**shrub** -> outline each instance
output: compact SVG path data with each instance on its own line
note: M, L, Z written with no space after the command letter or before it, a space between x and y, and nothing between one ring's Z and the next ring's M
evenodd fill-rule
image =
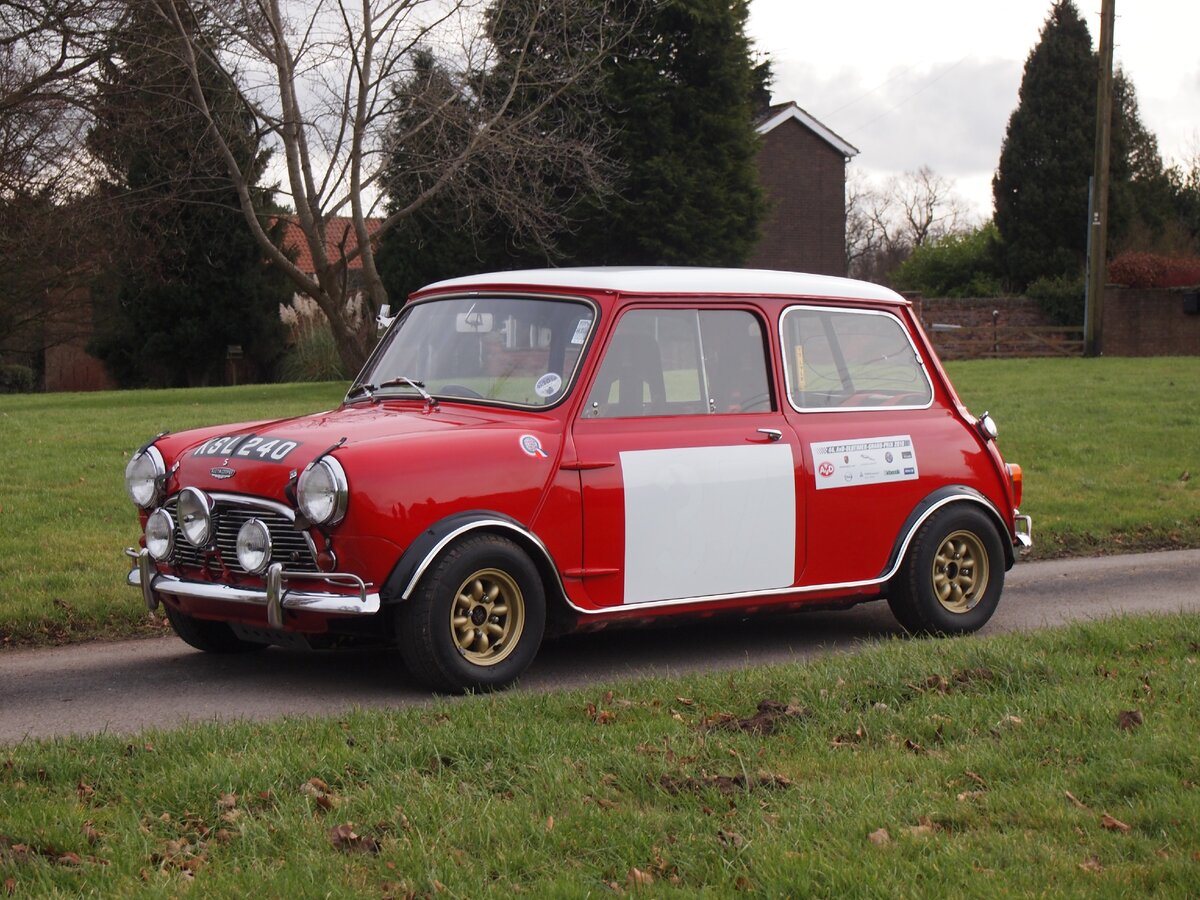
M0 364L0 394L23 393L34 392L36 379L33 370L27 366L16 364Z
M1169 257L1148 253L1132 252L1118 255L1109 265L1108 282L1134 288L1155 288L1188 287L1200 284L1200 257Z
M301 317L291 328L290 346L280 365L280 378L287 382L309 382L343 380L349 378L346 374L329 325L323 318Z
M1000 295L1001 290L998 266L996 260L996 229L992 223L987 223L976 230L961 234L953 234L915 249L910 257L899 268L893 276L894 285L903 290L919 291L930 297L987 297Z
M1055 322L1061 325L1083 325L1085 287L1082 279L1060 276L1055 278L1040 278L1029 284L1025 294L1035 301L1040 309Z

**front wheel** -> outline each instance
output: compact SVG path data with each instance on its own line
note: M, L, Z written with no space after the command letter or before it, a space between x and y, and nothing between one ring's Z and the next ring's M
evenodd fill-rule
M496 535L482 534L459 541L437 560L408 601L404 602L397 615L398 643L408 670L421 682L436 691L455 693L501 689L511 684L531 663L541 643L546 614L544 589L537 569L517 544Z
M953 635L976 631L990 619L998 603L1003 586L1005 562L1000 536L993 522L979 508L957 505L941 510L921 526L913 540L905 560L889 591L888 602L897 620L911 633Z
M192 647L205 652L226 654L252 652L266 649L266 644L240 640L227 623L198 619L173 608L170 604L164 602L163 606L172 628L181 639Z

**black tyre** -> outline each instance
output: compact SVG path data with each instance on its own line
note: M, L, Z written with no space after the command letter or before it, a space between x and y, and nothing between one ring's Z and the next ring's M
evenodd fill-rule
M546 615L545 593L538 571L525 553L515 543L493 534L471 536L453 545L430 568L410 598L402 604L397 614L398 642L406 666L417 679L435 691L451 693L498 690L511 684L530 665L542 641Z
M164 609L173 629L182 640L191 646L205 652L226 654L252 652L265 649L267 644L240 640L226 623L193 618L164 603Z
M1004 582L1005 560L1001 539L996 526L981 509L957 503L940 511L923 524L912 541L904 563L890 587L888 603L897 620L911 633L953 635L976 631L990 619L998 603Z

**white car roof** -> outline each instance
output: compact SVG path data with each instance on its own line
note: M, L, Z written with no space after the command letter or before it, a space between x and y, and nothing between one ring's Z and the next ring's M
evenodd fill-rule
M892 290L872 283L830 276L769 270L689 267L565 267L485 273L440 281L421 289L418 293L477 288L512 288L527 287L607 291L624 294L764 295L768 296L857 299L907 304L907 300Z

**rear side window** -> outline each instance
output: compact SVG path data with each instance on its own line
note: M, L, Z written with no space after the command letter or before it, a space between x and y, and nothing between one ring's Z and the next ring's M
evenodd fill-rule
M895 316L884 312L813 307L791 307L781 318L781 333L789 400L797 410L806 411L875 408L924 408L932 403L932 384L905 327Z
M627 311L617 324L583 414L588 417L628 417L759 412L772 409L763 326L758 318L745 310L643 309Z

